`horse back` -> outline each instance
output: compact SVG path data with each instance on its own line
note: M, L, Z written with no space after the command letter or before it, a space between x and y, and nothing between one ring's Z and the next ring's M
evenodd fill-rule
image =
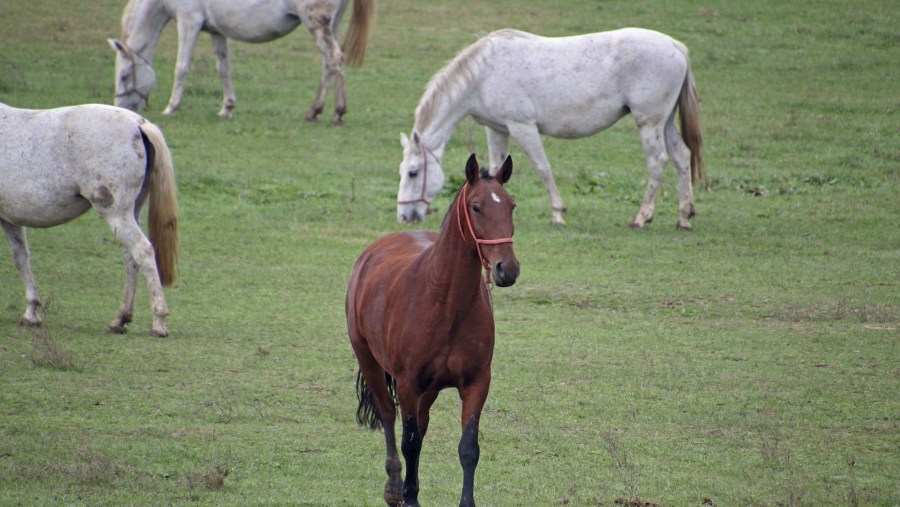
M437 234L432 231L417 231L413 232L400 232L386 235L371 243L362 253L355 264L348 289L348 301L353 300L363 304L374 304L376 300L385 300L393 294L393 288L404 279L416 275L410 272L425 250L434 244Z
M485 125L502 125L510 121L534 121L542 133L556 137L575 138L586 136L608 127L630 112L651 116L668 116L681 88L688 65L680 43L666 35L650 30L629 28L619 30L564 37L542 37L506 31L491 36L491 56L484 59L482 78L478 87L477 110Z

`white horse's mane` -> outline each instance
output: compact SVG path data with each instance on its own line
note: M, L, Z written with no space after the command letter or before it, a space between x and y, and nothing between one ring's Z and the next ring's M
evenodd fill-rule
M415 111L415 129L421 133L431 122L441 106L441 101L445 100L450 103L455 101L460 93L468 88L478 78L477 73L481 68L481 64L489 55L489 49L494 38L534 38L534 35L514 29L502 29L490 33L463 50L431 78L421 99Z
M141 0L129 0L123 11L123 16L121 21L122 25L122 29L120 39L122 42L126 42L130 34L130 30L134 23L135 9L135 4Z

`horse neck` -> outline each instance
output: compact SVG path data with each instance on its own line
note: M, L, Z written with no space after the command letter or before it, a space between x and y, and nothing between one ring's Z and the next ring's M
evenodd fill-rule
M438 236L432 248L428 259L430 263L428 279L433 285L444 288L446 293L459 294L470 293L474 295L480 292L483 282L482 271L483 267L476 248L474 239L461 234L457 224L458 200L462 197L458 195L446 216ZM467 302L465 298L459 298L459 302ZM463 232L467 234L463 223Z
M151 61L164 27L172 19L161 0L132 0L128 5L123 16L123 26L122 39L126 45L147 61Z
M431 88L426 94L416 111L416 119L414 128L426 141L429 148L438 159L442 158L443 151L453 134L458 123L470 113L468 106L469 92L444 93Z

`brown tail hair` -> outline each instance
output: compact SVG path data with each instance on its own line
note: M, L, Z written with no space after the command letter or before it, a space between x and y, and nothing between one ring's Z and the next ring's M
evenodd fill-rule
M161 131L148 120L141 125L141 130L154 148L153 164L149 171L149 179L148 183L149 199L148 222L150 241L155 251L157 267L162 285L169 286L175 281L177 270L178 244L177 216L178 210L176 185L171 155Z
M362 65L366 51L367 41L374 15L374 0L353 0L353 9L350 22L349 27L342 46L342 50L345 55L345 60L349 65L358 67Z
M702 146L703 142L700 127L700 120L699 105L694 78L689 64L681 91L679 101L681 135L691 154L691 173L693 182L703 178Z

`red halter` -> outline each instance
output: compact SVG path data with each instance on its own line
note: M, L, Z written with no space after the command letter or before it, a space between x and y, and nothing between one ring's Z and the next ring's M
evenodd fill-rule
M424 158L423 165L423 169L422 182L423 180L422 191L420 197L416 199L406 200L402 201L398 200L398 204L411 204L420 202L424 202L428 208L430 206L430 202L426 198L428 167L428 156L430 153L423 144L421 146Z
M470 235L475 242L477 251L482 264L487 273L487 282L490 283L490 276L491 268L481 251L480 244L488 244L490 245L508 243L513 243L512 237L497 239L480 239L476 237L471 222L466 204L467 187L469 186L468 181L462 188L460 199L457 203L457 215L458 229L462 237L466 239L461 226L460 207L464 209L465 213L465 217Z

